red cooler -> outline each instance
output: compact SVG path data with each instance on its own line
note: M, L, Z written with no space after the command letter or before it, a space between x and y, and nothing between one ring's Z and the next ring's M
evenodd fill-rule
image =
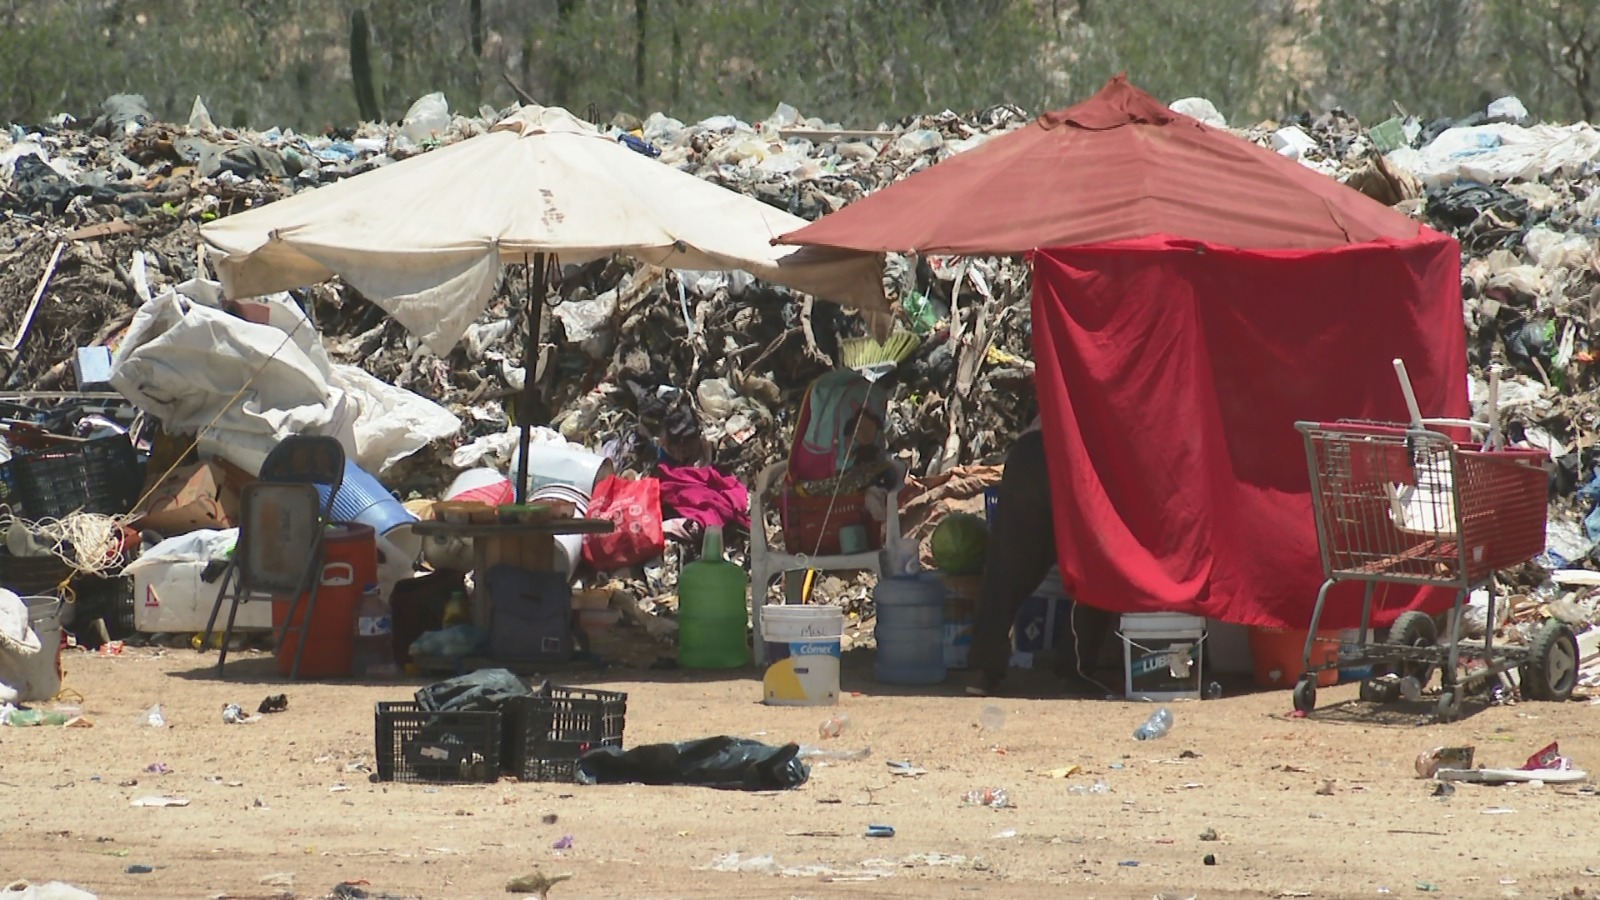
M306 645L299 672L301 678L344 678L352 675L353 642L356 614L365 585L377 583L377 557L374 528L355 523L333 523L324 532L324 561L319 577L315 611L307 633L291 632L285 635L276 655L279 674L290 675L300 640L304 638ZM273 599L273 621L274 629L282 627L288 615L288 600ZM295 625L303 624L310 596L301 596L295 615Z

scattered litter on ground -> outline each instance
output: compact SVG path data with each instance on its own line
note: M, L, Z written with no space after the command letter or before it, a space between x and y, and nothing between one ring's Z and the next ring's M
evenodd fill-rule
M133 799L129 805L133 807L181 807L188 806L190 802L188 798L179 796L149 795Z

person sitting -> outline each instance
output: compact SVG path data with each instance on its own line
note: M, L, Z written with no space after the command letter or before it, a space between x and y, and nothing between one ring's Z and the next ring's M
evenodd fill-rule
M972 679L966 691L973 696L987 696L1000 690L1013 654L1010 632L1024 603L1032 596L1057 562L1052 495L1040 418L1036 417L1032 425L1019 436L1007 455L988 541L981 591L977 601L969 658ZM1103 690L1092 680L1092 672L1111 627L1112 614L1066 598L1057 616L1065 614L1072 640L1057 651L1055 671L1076 691Z

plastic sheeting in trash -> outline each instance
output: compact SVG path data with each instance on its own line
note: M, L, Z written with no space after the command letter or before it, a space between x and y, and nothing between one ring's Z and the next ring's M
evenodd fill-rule
M170 291L142 305L113 361L112 386L138 407L159 418L168 431L200 434L200 448L255 473L278 441L291 434L322 434L337 437L362 468L378 472L437 438L447 437L460 428L460 420L439 405L403 389L388 385L352 366L330 366L314 326L287 296L263 298L254 304L265 309L266 324L249 321L206 305L215 298L215 283L184 284L185 293Z
M1519 126L1505 123L1490 124L1447 129L1430 143L1418 150L1403 146L1387 155L1389 161L1413 173L1428 187L1442 187L1461 181L1495 183L1515 179L1534 180L1551 175L1578 176L1591 169L1600 154L1600 132L1588 124Z

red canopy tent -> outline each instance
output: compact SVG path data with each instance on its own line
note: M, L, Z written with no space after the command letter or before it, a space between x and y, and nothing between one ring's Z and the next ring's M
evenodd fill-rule
M875 252L1030 256L1033 264L1033 329L1037 384L1056 508L1058 556L1066 587L1085 603L1115 612L1179 611L1247 625L1305 627L1322 576L1305 453L1293 421L1350 418L1404 421L1408 415L1389 360L1405 358L1425 415L1459 417L1468 415L1465 345L1457 242L1292 160L1172 111L1119 76L1084 103L1050 114L893 185L776 241ZM1394 589L1376 620L1384 624L1403 608L1441 609L1451 598L1444 591ZM1358 624L1360 587L1343 585L1330 598L1325 627Z

